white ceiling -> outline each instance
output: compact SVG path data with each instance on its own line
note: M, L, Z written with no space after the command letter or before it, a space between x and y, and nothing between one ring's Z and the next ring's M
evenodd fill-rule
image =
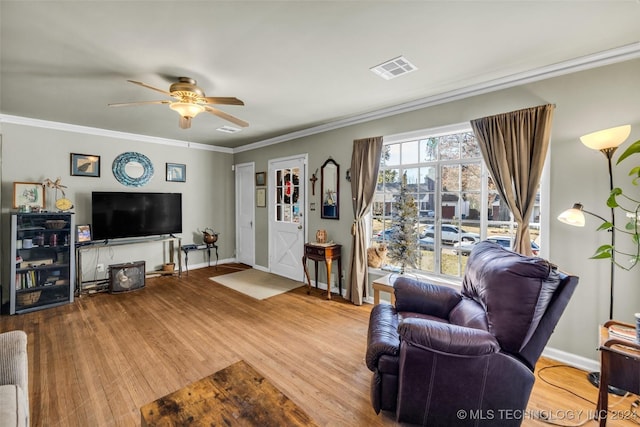
M16 116L232 148L260 141L275 140L291 133L366 117L378 110L393 110L395 106L420 105L540 77L546 73L599 64L604 57L611 62L640 56L640 0L568 1L100 1L48 1L0 0L0 113L6 118ZM221 110L251 123L249 127L236 134L223 134L215 129L229 123L205 112L194 119L190 130L179 129L177 114L164 105L111 108L108 103L168 99L161 94L125 81L131 78L166 90L179 75L195 78L208 96L236 96L245 102L246 106L219 106ZM419 70L387 82L370 72L368 68L403 54Z

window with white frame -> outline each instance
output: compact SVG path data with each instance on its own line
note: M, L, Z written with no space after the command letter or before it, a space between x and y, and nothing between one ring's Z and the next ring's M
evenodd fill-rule
M516 224L505 201L501 200L484 162L479 145L470 127L466 124L439 129L386 138L383 148L376 191L372 205L370 246L375 247L390 243L393 202L400 189L402 177L406 175L406 185L418 208L418 229L420 253L417 272L452 277L462 277L469 253L476 242L487 239L510 248L515 234ZM540 191L538 191L535 208L530 221L533 255L538 254L539 247L536 241L540 233ZM388 260L381 268L385 270L398 271L400 266Z

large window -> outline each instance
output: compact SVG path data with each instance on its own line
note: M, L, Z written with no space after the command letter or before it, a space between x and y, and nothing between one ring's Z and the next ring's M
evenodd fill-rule
M500 198L484 163L479 146L469 125L453 127L442 131L402 137L386 138L382 153L377 186L372 209L371 246L389 244L394 196L399 192L403 176L406 176L406 184L418 207L418 221L416 225L420 250L418 270L425 273L454 277L462 277L470 250L476 242L488 239L507 247L511 247L516 225L506 203ZM539 236L540 226L539 191L535 209L530 221L532 244L535 255L539 249L536 241ZM388 260L382 269L397 271L399 266Z

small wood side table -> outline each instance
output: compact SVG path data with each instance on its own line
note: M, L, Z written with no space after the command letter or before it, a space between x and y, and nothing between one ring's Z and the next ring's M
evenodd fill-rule
M397 274L388 274L373 281L372 285L374 293L374 305L378 305L380 302L380 292L386 292L390 294L390 299L391 305L395 306L395 295L393 286L395 279L391 279L391 275L397 276Z
M600 427L606 426L608 411L608 386L616 387L634 393L640 393L640 345L636 342L612 336L609 332L609 327L613 325L620 325L635 328L635 325L612 320L608 320L600 329L600 354L601 362L600 373L599 394L596 414Z
M318 285L318 261L324 261L326 266L327 274L327 299L331 299L331 269L333 260L338 260L338 270L339 294L342 295L342 278L341 255L341 244L331 244L305 243L305 252L302 261L305 273L308 283L308 289L307 294L310 294L311 286L311 282L307 267L307 260L310 259L314 261L315 265L315 276L316 288Z

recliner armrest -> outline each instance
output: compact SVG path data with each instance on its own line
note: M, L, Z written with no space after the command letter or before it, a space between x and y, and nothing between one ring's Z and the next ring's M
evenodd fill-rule
M20 330L5 332L0 334L0 385L18 385L28 393L28 368L27 345L27 336L25 332Z
M487 331L418 318L406 318L399 323L398 330L401 341L405 341L414 346L428 350L464 356L476 356L495 353L500 350L499 342Z
M398 317L394 307L387 304L381 304L373 307L370 316L365 359L367 366L371 371L375 371L377 367L379 358L384 355L397 356L399 352L399 347L400 343L397 329L398 325Z
M400 276L394 283L394 289L396 300L396 308L398 312L412 312L430 315L444 319L448 319L449 313L462 299L462 295L455 290L446 286L432 284L424 282L404 276Z

